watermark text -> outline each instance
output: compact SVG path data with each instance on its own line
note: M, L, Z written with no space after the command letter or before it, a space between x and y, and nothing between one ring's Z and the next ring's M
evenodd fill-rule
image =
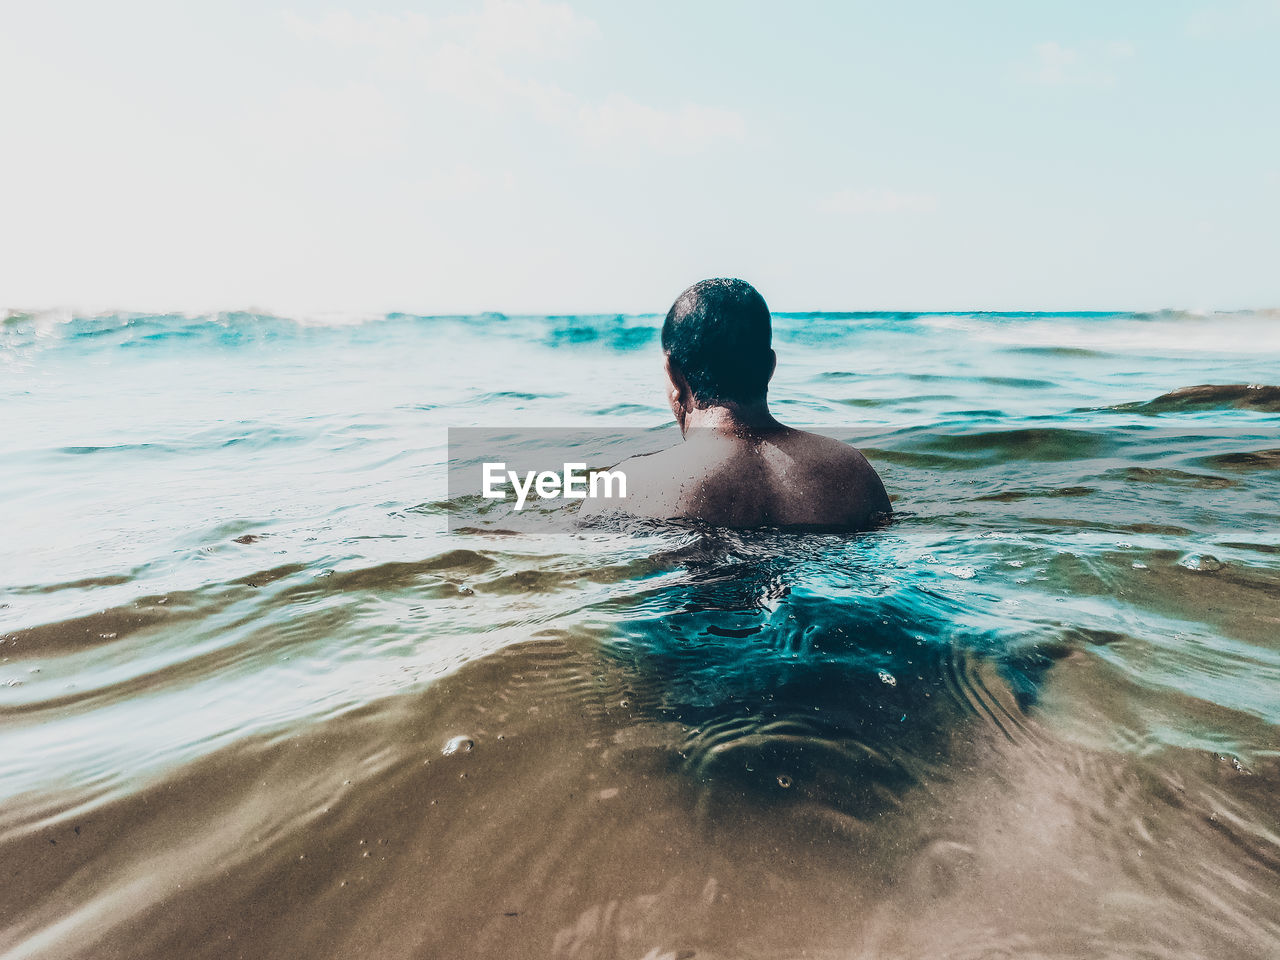
M482 466L482 494L486 499L506 500L510 491L515 493L514 511L522 511L531 490L542 499L562 498L567 499L626 498L626 475L621 470L588 470L586 462L564 463L562 472L528 470L521 476L519 471L507 469L506 462L485 462Z

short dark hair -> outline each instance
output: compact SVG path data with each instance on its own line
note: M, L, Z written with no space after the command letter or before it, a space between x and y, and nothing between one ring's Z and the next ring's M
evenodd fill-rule
M661 341L665 352L687 381L697 403L750 402L764 399L773 369L771 346L771 318L768 305L752 285L740 279L717 278L700 281L682 292L668 312L663 325Z

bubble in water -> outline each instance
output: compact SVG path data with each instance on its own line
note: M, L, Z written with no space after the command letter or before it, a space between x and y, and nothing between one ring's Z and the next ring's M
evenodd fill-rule
M1241 761L1237 756L1229 754L1222 754L1214 752L1213 757L1220 762L1228 763L1236 773L1251 774L1251 772Z
M458 753L463 753L470 752L475 746L474 740L464 735L460 735L452 738L442 747L442 755L449 756Z
M792 779L789 775L783 774L779 774L777 777L777 782L780 787L784 789L790 788L792 785Z
M891 686L896 686L897 682L896 677L884 669L878 671L878 676L882 683Z
M1203 555L1189 554L1178 561L1179 565L1191 570L1202 572L1214 572L1222 569L1225 565L1219 560L1211 555Z
M952 566L944 568L947 573L959 579L967 580L973 578L976 574L975 569L971 566L966 565L964 566Z

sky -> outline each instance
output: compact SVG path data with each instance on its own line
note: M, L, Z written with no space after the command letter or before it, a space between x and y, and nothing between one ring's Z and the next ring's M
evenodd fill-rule
M909 310L1236 309L1280 306L1280 0L914 0L905 3L823 2L456 0L452 2L239 2L0 0L0 308L158 311L663 313L682 288L706 276L739 276L754 282L775 310Z

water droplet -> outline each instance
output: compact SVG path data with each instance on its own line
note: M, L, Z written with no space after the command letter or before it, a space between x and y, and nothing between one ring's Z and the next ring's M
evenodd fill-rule
M878 670L878 676L882 683L884 683L890 686L896 686L897 682L896 678L892 674L885 670Z
M474 748L475 744L471 738L459 735L454 737L447 742L442 749L442 755L449 756L458 753L464 753L469 752Z
M1221 570L1225 565L1219 560L1211 555L1204 555L1188 554L1178 561L1179 565L1187 569L1202 572L1215 572Z
M792 785L792 779L789 775L783 774L779 774L777 777L777 782L780 787L784 789L790 788Z

